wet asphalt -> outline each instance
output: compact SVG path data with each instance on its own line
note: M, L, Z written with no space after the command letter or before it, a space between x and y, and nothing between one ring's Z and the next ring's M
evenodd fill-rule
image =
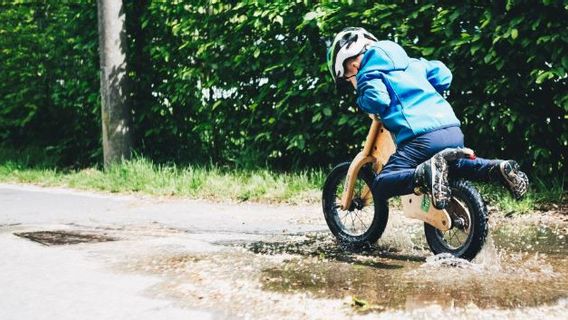
M568 312L568 265L567 224L535 219L493 223L493 236L484 250L473 263L445 257L433 257L426 248L419 223L406 220L394 211L385 234L376 247L366 252L351 253L338 247L329 234L319 206L282 206L242 203L217 203L195 200L100 194L29 186L0 184L0 312L0 319L305 319L353 318L416 319L448 317L462 319L565 319Z

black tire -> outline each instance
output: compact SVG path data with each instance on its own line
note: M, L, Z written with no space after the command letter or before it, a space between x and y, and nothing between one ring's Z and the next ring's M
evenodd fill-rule
M425 222L424 226L425 234L428 245L434 254L445 253L449 253L460 258L471 260L477 255L484 245L488 232L488 215L486 206L481 196L475 187L467 181L460 180L450 182L452 193L452 199L449 206L446 209L453 219L468 215L470 219L469 223L462 227L453 226L450 230L443 232ZM452 231L456 234L460 232L466 235L461 245L452 245L453 239L449 237ZM461 204L461 207L453 207Z
M364 166L359 172L356 185L365 183L371 191L372 197L372 203L366 204L362 200L360 203L360 211L366 208L365 215L373 220L367 226L360 218L364 231L359 234L354 234L348 230L341 220L340 214L355 214L356 209L348 210L342 212L338 205L339 204L346 176L349 168L350 162L345 162L336 166L327 177L324 186L323 191L322 202L325 219L330 230L340 243L352 249L359 249L367 247L373 244L380 238L384 231L388 220L388 204L385 200L379 203L377 193L371 188L373 180L374 174L369 166ZM356 190L353 199L357 199L358 195Z

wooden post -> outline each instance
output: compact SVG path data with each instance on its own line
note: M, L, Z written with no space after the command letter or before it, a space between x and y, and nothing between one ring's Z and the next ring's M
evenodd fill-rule
M102 118L102 137L104 161L105 168L112 164L129 158L131 153L130 109L127 103L126 80L126 41L125 14L122 0L97 0L99 41L101 106Z

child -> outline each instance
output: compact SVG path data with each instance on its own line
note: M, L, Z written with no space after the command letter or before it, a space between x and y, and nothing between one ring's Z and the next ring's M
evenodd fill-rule
M451 197L451 191L448 184L448 172L455 177L481 181L499 181L511 192L514 198L519 199L527 192L528 180L526 174L519 170L518 164L512 160L465 159L466 155L473 156L473 151L464 148L464 137L460 128L460 123L449 104L443 97L441 93L449 88L452 78L450 70L441 62L409 58L403 48L391 41L379 41L363 28L346 28L336 35L327 55L328 66L336 84L349 83L357 90L357 104L366 113L379 115L384 125L394 136L397 146L396 151L373 181L373 188L380 190L381 198L385 200L393 196L415 193L430 193L434 207L441 209L446 207Z

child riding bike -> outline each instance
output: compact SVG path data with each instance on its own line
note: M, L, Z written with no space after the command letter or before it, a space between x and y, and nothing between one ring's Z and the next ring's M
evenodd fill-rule
M395 151L373 182L372 188L380 191L381 200L386 200L390 197L415 193L430 193L435 208L444 209L451 199L451 190L448 179L450 173L453 177L479 181L498 182L504 185L518 201L524 196L528 188L528 178L514 160L492 160L475 157L470 149L464 148L464 137L460 127L460 122L455 115L452 108L441 94L450 87L452 76L450 71L442 62L410 58L401 46L391 41L380 41L363 28L349 27L338 33L327 53L327 62L334 81L338 85L350 84L357 90L357 105L366 113L378 115L386 128L393 134L397 146Z

